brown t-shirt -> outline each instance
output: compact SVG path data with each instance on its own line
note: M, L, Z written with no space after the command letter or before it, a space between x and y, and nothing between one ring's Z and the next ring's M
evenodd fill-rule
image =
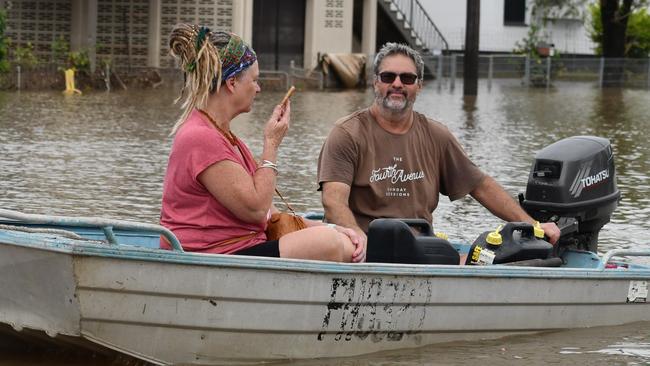
M321 188L324 182L340 182L350 185L349 206L361 228L366 231L370 222L376 218L422 218L432 222L432 213L437 206L439 193L448 196L452 200L460 198L472 191L481 181L485 175L469 159L456 139L444 125L414 111L414 123L407 133L400 135L392 134L381 128L368 110L364 109L340 119L330 133L321 150L318 168L318 181Z

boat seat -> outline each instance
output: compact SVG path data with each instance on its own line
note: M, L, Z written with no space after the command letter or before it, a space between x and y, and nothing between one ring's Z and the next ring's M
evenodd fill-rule
M441 264L458 265L460 260L458 253L447 240L433 236L430 224L424 220L404 219L375 219L369 224L367 253L366 262L397 263L422 264ZM416 236L408 225L420 228L421 235Z

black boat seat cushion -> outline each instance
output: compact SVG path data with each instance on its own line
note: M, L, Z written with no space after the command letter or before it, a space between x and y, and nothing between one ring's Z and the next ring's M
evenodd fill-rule
M367 262L396 263L423 264L441 264L458 265L460 260L458 253L447 240L428 235L416 236L404 221L410 222L412 225L414 220L410 219L402 221L401 219L375 219L369 224L367 254ZM424 233L431 233L430 225L425 220L418 222L414 226L422 228L422 221L429 229L419 230Z

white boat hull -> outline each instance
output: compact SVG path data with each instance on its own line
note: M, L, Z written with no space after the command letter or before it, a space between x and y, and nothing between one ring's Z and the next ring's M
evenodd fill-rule
M347 264L220 255L206 255L175 252L60 238L45 239L0 231L1 322L10 324L17 330L24 328L41 330L51 335L63 334L76 336L158 364L228 364L306 358L350 356L452 341L489 338L547 330L611 325L650 320L650 308L645 298L630 298L631 288L647 289L650 273L647 267L605 270L593 268L533 268L498 266L472 267L429 265Z
M80 335L80 318L79 307L75 293L76 285L73 275L72 266L73 258L69 254L52 251L37 250L26 247L1 245L0 258L0 322L10 325L16 330L20 330L24 327L42 330L52 337L60 334L76 336Z
M451 341L493 338L512 334L548 330L620 324L650 319L650 308L645 303L626 303L631 280L621 279L584 280L586 279L474 276L391 275L378 273L325 273L228 267L210 267L85 257L76 260L75 277L79 279L78 290L83 335L97 342L144 358L155 354L157 362L207 364L358 355L384 350L414 347Z

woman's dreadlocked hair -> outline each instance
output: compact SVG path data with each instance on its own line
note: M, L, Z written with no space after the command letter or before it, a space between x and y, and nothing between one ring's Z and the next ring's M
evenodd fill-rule
M217 50L228 45L231 35L224 32L211 32L208 28L190 24L178 24L172 29L169 42L171 55L177 58L184 73L184 84L180 96L176 99L175 104L185 96L182 106L183 113L172 129L171 136L177 131L194 108L205 109L209 93L217 92L221 84L222 72L222 61Z

